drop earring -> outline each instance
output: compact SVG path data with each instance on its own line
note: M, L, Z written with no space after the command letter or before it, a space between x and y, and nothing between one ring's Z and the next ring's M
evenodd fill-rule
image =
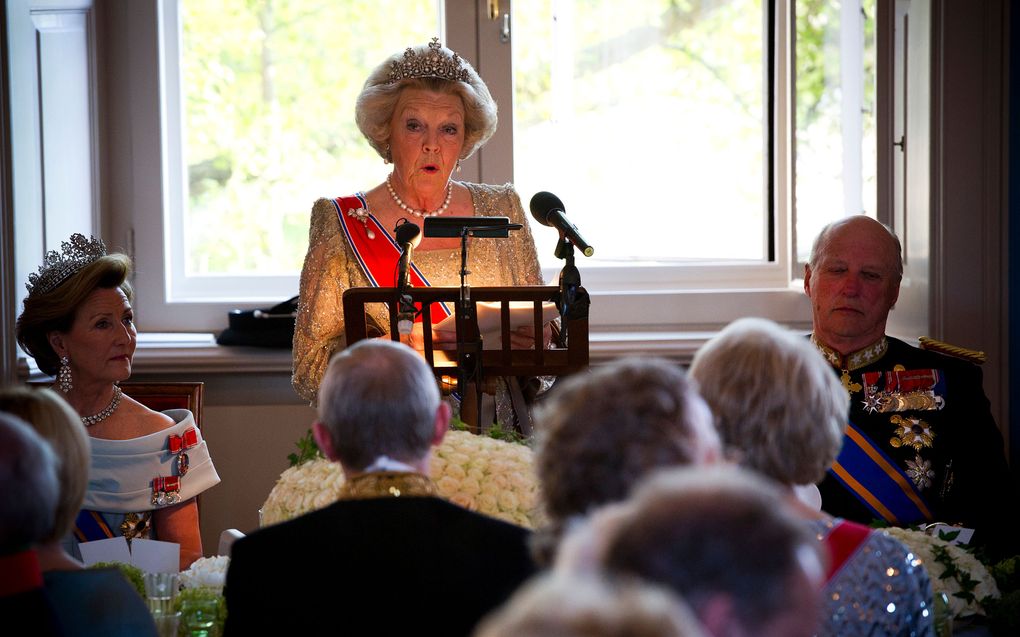
M388 143L385 148L384 164L392 164L392 158L390 146Z
M459 173L461 172L461 168L462 166L461 161L462 160L458 159L456 165L456 172Z
M61 391L66 394L73 388L71 370L69 366L69 359L67 356L63 356L60 360L60 367L58 373L58 384Z

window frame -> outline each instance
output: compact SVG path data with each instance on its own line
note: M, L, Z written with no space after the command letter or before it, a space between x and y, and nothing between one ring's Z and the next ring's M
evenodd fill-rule
M792 87L792 47L786 46L792 26L791 0L775 0L773 139L772 217L769 229L774 238L774 260L751 263L637 264L626 266L588 265L579 256L577 264L592 298L591 329L594 333L715 331L738 317L750 314L767 317L795 328L810 329L810 312L793 258ZM150 29L155 56L137 56L130 62L127 83L120 88L130 103L130 130L146 137L140 130L153 122L151 111L144 113L145 105L158 104L156 153L145 155L130 169L138 179L134 186L120 181L112 184L111 199L126 201L129 207L115 206L111 229L136 260L136 308L140 330L161 332L210 332L224 328L229 310L250 309L274 304L297 292L296 276L291 291L251 300L218 297L216 301L168 300L165 252L170 230L164 212L179 204L180 193L172 193L167 177L175 164L180 171L180 155L174 156L168 145L169 118L178 116L167 105L165 83L176 72L168 35L176 26L176 0L152 0L124 18L133 34L121 36L135 42ZM498 70L499 60L509 60L509 52L498 38L502 20L490 21L482 3L465 0L446 0L445 13L449 44L470 59L489 82L497 101L510 90L509 67ZM505 126L466 168L460 178L500 183L512 180L512 126ZM151 197L139 206L130 204L145 199L138 184L158 184L159 206L154 205ZM546 281L556 281L557 266L544 269ZM117 84L116 73L111 71L110 84ZM137 152L141 146L133 144L130 152ZM265 277L251 277L260 283Z

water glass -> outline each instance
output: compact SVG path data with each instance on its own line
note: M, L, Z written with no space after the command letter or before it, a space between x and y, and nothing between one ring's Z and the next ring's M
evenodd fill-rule
M153 617L157 630L158 637L177 637L178 633L178 628L181 616L181 612L172 612L168 613L158 612L154 612Z
M173 600L179 588L179 573L144 573L143 578L147 599L150 610L153 614L173 614Z
M200 599L183 599L180 604L183 624L186 634L192 637L213 637L216 633L216 627L218 616L218 604L216 600Z

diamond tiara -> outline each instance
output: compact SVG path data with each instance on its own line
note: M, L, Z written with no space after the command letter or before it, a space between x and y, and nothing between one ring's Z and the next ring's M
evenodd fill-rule
M61 243L61 253L51 249L45 256L44 260L37 273L30 274L26 286L30 295L37 293L42 294L51 291L72 275L76 273L86 266L107 255L105 244L101 240L94 238L86 239L81 233L74 233L69 240Z
M463 62L458 54L452 52L452 56L445 51L439 41L438 37L434 37L428 45L429 50L421 54L417 53L412 47L407 48L402 59L392 61L387 83L392 83L403 79L431 77L453 81L460 81L467 82L469 78L468 70L463 66Z

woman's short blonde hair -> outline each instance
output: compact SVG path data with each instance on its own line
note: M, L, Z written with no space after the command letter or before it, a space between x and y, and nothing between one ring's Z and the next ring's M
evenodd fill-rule
M40 369L47 374L55 375L59 368L59 358L49 343L49 334L54 331L66 333L72 328L78 307L98 288L110 289L118 287L124 292L130 302L134 296L128 277L131 271L131 260L126 254L114 253L102 257L78 271L53 289L42 293L29 293L24 303L24 309L16 324L16 338L23 350L34 358Z
M460 97L465 111L465 137L460 159L467 159L493 135L498 123L497 106L483 80L466 60L460 59L461 66L466 72L467 79L463 81L432 77L410 78L391 81L390 74L393 63L401 61L405 55L403 51L392 55L375 68L366 81L356 101L355 116L357 125L370 144L384 160L390 160L388 150L391 134L391 121L398 101L403 91L409 88L422 89ZM409 48L414 54L423 56L431 50L427 44ZM455 55L450 49L441 46L441 51L448 56Z
M757 318L744 318L733 322L703 346L694 357L690 370L712 411L724 446L735 454L743 464L787 485L812 484L821 480L838 455L847 423L849 404L848 395L823 357L807 338L793 333L768 320Z
M57 541L70 533L83 502L87 488L90 462L90 441L80 418L68 404L52 390L17 386L0 389L0 410L17 416L27 423L43 438L49 442L59 460L58 478L59 482L59 493L52 532L43 542Z

